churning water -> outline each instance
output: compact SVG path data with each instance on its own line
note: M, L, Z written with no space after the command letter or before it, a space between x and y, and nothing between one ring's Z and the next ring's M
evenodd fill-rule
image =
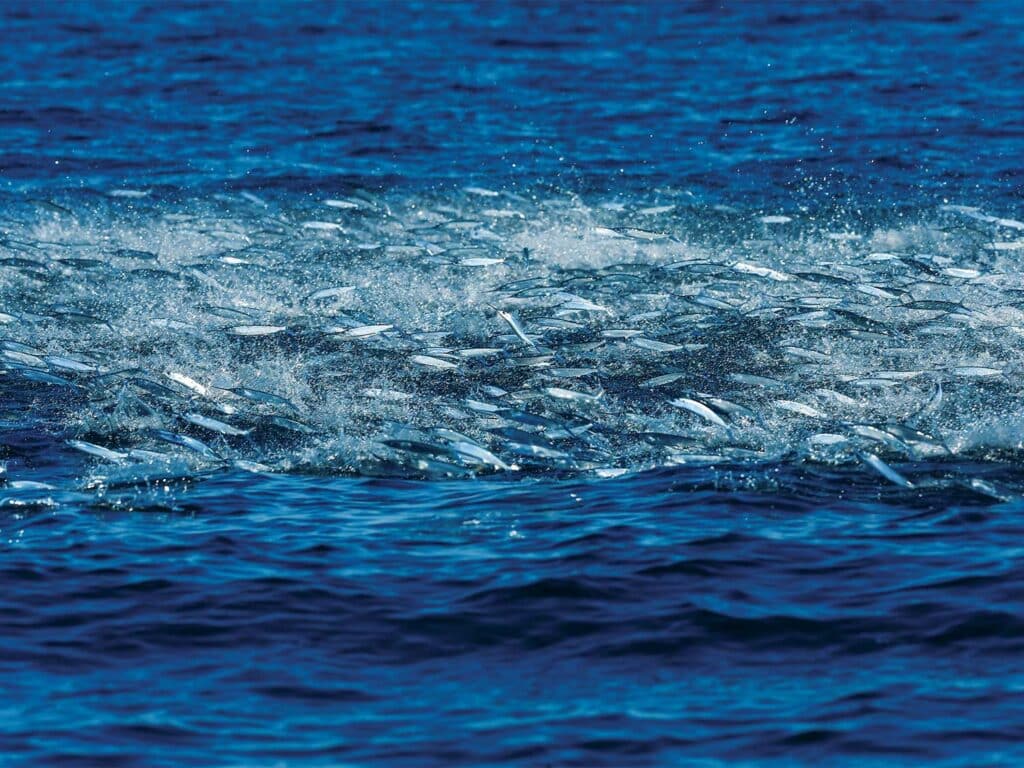
M2 765L609 765L838 763L1016 765L1024 735L1022 526L1024 395L1023 15L1014 3L969 4L402 4L8 4L1 9L0 208L0 537Z

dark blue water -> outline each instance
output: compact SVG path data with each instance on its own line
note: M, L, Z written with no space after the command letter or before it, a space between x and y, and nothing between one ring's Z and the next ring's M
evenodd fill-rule
M189 464L124 479L64 442L75 437L130 450L148 431L99 425L100 417L151 420L133 400L102 412L101 381L45 379L33 353L10 346L0 374L0 638L0 764L33 766L324 765L408 766L864 765L1018 765L1024 756L1024 478L1018 420L964 455L886 457L914 482L908 489L859 463L810 461L789 435L776 453L665 465L625 449L612 477L528 464L518 477L441 478L429 465L339 466L327 437L297 446L275 434L241 457L272 466ZM0 7L0 157L3 337L42 350L112 355L173 361L151 376L221 360L222 339L189 329L164 351L138 341L118 348L95 317L124 276L88 262L105 237L155 250L187 248L159 223L204 219L216 205L269 205L258 221L231 213L249 244L334 196L425 201L454 215L466 185L521 197L582 195L589 213L661 202L694 207L676 227L694 237L744 239L709 212L802 215L810 228L772 248L833 248L813 221L910 238L944 204L979 206L1013 220L996 236L940 221L987 268L994 253L1016 258L1024 171L1024 14L1017 3L690 3L684 4L6 3ZM946 386L948 439L1020 401L1015 317L1002 316L942 343L980 367L999 357L1004 385ZM199 289L155 271L131 273L146 285L137 313L158 321ZM264 390L304 393L278 357L236 353ZM313 414L320 434L395 418L345 403ZM380 280L429 280L386 252L360 267ZM907 403L875 393L878 424L908 417ZM276 290L269 275L237 284L203 273L248 297ZM465 281L435 268L442 301L458 301ZM171 419L179 402L149 385L149 408ZM375 384L386 372L375 362L348 374ZM935 338L903 329L902 345L936 345ZM94 308L60 303L72 283ZM306 260L310 251L278 249L264 259ZM844 265L860 265L867 250L839 254ZM334 268L316 251L317 276ZM431 319L399 306L410 324Z
M517 3L497 8L488 3L291 3L76 3L40 9L33 3L10 2L3 7L3 179L13 185L161 184L192 189L202 185L311 192L340 179L386 185L484 182L495 187L545 185L640 189L663 185L768 203L791 195L815 200L855 193L887 206L919 193L1014 199L1020 192L1022 14L1014 2L950 3L764 3L600 4Z

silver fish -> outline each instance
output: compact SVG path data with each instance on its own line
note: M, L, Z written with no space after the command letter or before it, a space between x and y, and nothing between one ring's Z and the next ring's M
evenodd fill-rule
M205 458L215 460L221 459L211 448L204 443L194 438L184 435L173 433L169 431L160 429L154 429L149 433L155 438L168 443L185 447L201 455Z
M670 405L690 412L713 424L724 428L728 427L727 423L714 411L706 405L690 398L677 398L669 402Z
M557 399L570 401L583 404L593 405L599 403L604 394L603 390L597 394L590 394L558 387L547 387L543 390L548 396Z
M123 452L117 451L92 443L86 441L70 439L66 441L69 446L90 455L109 461L119 462L128 458L128 454Z
M907 489L913 489L914 485L908 479L888 465L876 455L866 452L858 454L863 462L895 485Z
M220 420L193 413L184 415L185 421L217 433L230 436L242 436L250 434L252 430L248 430L240 429Z
M442 370L453 370L458 368L458 364L450 361L435 357L417 354L409 358L411 362L424 367Z
M525 344L535 350L537 347L536 343L530 338L526 334L524 330L516 318L509 312L502 310L497 310L498 316L509 325L515 335Z

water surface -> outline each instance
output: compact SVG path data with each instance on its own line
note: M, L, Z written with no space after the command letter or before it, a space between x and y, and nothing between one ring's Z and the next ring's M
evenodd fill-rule
M0 666L2 765L249 765L540 766L872 764L1017 765L1022 734L1021 431L1024 215L1021 207L1024 16L1014 3L368 4L95 3L52 6L15 2L0 8L0 351L0 631L7 642Z

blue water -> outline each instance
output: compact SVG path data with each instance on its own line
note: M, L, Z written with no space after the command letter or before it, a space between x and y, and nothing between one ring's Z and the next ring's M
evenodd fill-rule
M436 4L432 3L5 3L0 9L0 309L6 358L0 365L0 699L0 766L270 766L1019 765L1024 755L1024 514L1016 294L984 318L984 302L1010 284L1020 250L1024 145L1024 13L1017 3ZM333 285L334 274L425 286L421 292L381 288L350 323L393 322L435 332L443 321L474 339L479 325L459 303L483 304L466 274L366 242L366 259L344 238L408 237L430 256L414 213L430 207L457 222L494 198L541 222L535 232L494 229L577 276L618 256L577 236L579 221L609 227L616 212L667 204L675 213L642 213L639 225L709 251L748 248L782 269L790 252L857 270L872 250L952 253L911 286L944 283L929 299L970 305L971 317L900 326L898 341L919 369L941 362L945 409L928 428L957 449L928 455L888 442L825 458L804 449L809 434L788 410L746 454L689 424L687 453L654 456L613 406L569 459L519 455L519 472L468 472L404 442L387 460L368 462L364 442L397 421L470 430L444 399L461 385L392 373L409 337L352 354L340 376L418 393L422 413L316 389L287 364L328 353L292 328L287 342L224 341L223 326L288 318L294 295ZM180 418L207 394L161 391L151 381L179 369L208 385L228 363L246 374L228 384L287 394L297 406L216 399L252 424L253 442L192 430ZM776 328L710 325L683 341L711 340L715 365L788 376L757 344L790 344ZM933 382L918 371L906 400L872 378L865 401L877 425L910 419ZM601 359L607 397L633 402L637 381L665 372L635 357ZM220 314L216 333L188 320L198 291L218 291L251 315ZM231 249L263 271L239 278L195 264ZM828 354L864 378L873 353L836 342ZM300 414L316 436L281 436L259 419ZM209 442L210 453L153 438L158 423ZM355 200L372 211L338 222L324 198ZM167 451L157 470L140 470L125 457L131 449ZM757 217L785 214L799 230L769 237ZM912 488L870 468L863 450L885 456ZM592 298L633 302L642 289L625 283ZM122 452L105 460L68 446L77 438ZM98 369L76 372L42 354L75 354ZM686 369L696 389L725 385L711 373ZM158 343L137 330L155 324L181 332ZM301 220L338 224L288 235ZM529 277L538 265L524 260L509 277ZM943 206L971 206L965 224ZM880 272L866 288L893 292Z
M914 195L971 192L1013 200L1020 191L1020 108L1022 16L1016 3L800 3L573 4L405 3L247 3L244 12L231 3L69 3L56 10L13 1L4 6L3 82L4 180L15 185L165 184L187 189L221 185L301 194L339 182L424 185L482 182L499 188L550 184L635 190L666 184L762 204L795 195L815 201L856 193L887 207Z

